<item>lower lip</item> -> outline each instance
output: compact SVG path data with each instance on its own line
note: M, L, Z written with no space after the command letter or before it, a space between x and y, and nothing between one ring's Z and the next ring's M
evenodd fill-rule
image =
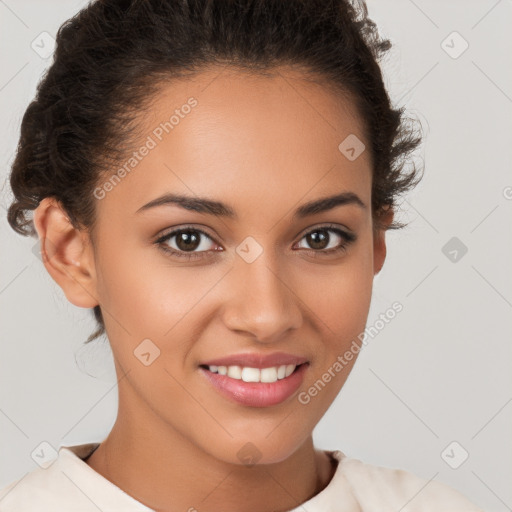
M265 407L280 404L294 394L301 385L308 363L299 366L292 374L285 378L272 383L247 382L216 373L211 372L204 368L199 368L202 372L219 392L224 396L240 404L253 407Z

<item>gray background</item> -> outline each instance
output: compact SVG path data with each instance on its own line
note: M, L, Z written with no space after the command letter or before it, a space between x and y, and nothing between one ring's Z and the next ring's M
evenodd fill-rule
M395 46L382 64L392 100L406 107L425 127L425 143L416 156L425 163L425 176L419 187L402 202L400 218L409 222L408 228L388 235L388 259L381 274L376 278L373 301L368 322L369 326L397 300L405 308L367 344L341 394L315 430L315 441L320 448L341 450L368 463L405 469L427 479L435 479L453 486L488 511L512 510L512 368L512 273L510 264L512 249L512 67L511 0L369 0L370 16ZM0 194L0 337L1 392L0 397L0 487L37 467L30 455L43 440L56 447L104 439L113 424L117 407L116 380L109 348L99 340L84 351L81 345L94 328L90 311L72 306L32 251L36 240L16 235L7 224L4 211L12 194L4 184ZM53 36L62 22L77 12L86 2L56 1L0 0L0 163L1 183L5 182L19 136L20 120L50 59L43 58L30 47L43 31ZM470 46L459 56L465 40Z

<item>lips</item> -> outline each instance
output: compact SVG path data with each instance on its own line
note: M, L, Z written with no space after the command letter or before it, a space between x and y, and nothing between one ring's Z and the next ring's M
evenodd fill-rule
M240 354L236 354L220 358L209 360L201 363L200 366L235 366L255 368L259 368L259 369L285 365L293 365L298 366L307 362L308 362L307 358L281 352L277 352L270 354L258 354L252 353Z
M300 386L309 365L307 359L302 357L284 353L263 354L239 354L217 359L206 361L200 365L201 372L216 391L229 400L246 406L257 407L266 407L279 404L292 396Z
M201 373L212 387L215 390L222 396L231 402L250 407L268 407L277 405L291 398L299 388L303 381L308 365L303 363L291 374L287 377L272 383L248 382L231 378L226 375L221 375L213 373L206 369L200 368Z

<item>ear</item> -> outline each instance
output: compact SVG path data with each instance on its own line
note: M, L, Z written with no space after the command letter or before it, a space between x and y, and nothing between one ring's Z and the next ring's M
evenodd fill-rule
M386 230L393 220L394 212L392 208L389 205L379 216L379 222L380 226L374 230L374 275L380 272L384 264L387 250L385 238Z
M48 197L43 199L34 211L34 225L40 240L41 256L46 269L57 284L61 287L69 301L76 306L86 308L92 308L99 304L96 295L96 283L93 253L88 233L74 228L60 204L55 198Z

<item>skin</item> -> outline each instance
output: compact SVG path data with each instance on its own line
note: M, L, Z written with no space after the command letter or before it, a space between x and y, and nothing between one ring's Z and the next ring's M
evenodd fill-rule
M119 409L114 428L86 463L136 499L157 511L185 510L255 512L291 510L326 488L335 471L326 454L313 446L312 431L340 391L355 362L356 356L305 406L296 397L319 379L365 328L375 274L380 271L386 255L385 229L375 230L371 209L372 161L368 150L350 162L337 147L351 133L366 144L362 122L349 96L338 93L294 69L281 67L271 76L256 76L234 70L211 68L186 81L164 84L150 107L139 114L141 142L192 95L199 102L124 179L96 203L98 220L93 233L73 227L57 200L45 198L35 212L34 220L39 237L52 249L44 265L72 304L85 308L101 305L118 377ZM270 353L278 351L304 356L310 363L299 391L279 405L264 408L239 405L220 395L203 376L197 366L206 360L237 353ZM165 192L205 197L226 203L237 212L238 219L221 218L168 205L136 213L140 207ZM204 229L208 234L193 251L204 256L192 261L168 255L153 242L160 236L185 225ZM355 234L357 238L338 254L324 255L304 236L328 223ZM295 209L308 201L343 192L354 192L366 207L349 204L296 221L291 217ZM133 353L144 338L159 348L161 355L146 367ZM250 235L264 251L253 263L246 262L235 250ZM250 440L262 458L253 466L244 465L236 453ZM335 233L322 231L331 239L321 247L336 247L345 241ZM175 237L163 243L177 250L186 246ZM392 221L391 209L382 219L384 226Z

